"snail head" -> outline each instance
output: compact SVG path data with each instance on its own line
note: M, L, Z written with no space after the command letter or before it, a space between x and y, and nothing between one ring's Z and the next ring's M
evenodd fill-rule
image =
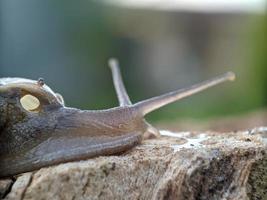
M30 145L37 144L39 140L48 135L43 133L45 129L48 133L55 125L53 118L58 110L64 106L64 102L61 95L54 93L44 82L42 78L37 81L19 78L2 78L0 81L0 142L0 157L8 152L9 153L14 152L15 155L17 151L21 151Z

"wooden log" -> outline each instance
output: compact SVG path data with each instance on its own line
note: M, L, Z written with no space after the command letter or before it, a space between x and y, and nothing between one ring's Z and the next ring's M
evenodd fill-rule
M267 199L267 150L266 145L267 139L267 128L262 127L248 131L224 133L208 132L179 132L175 133L167 131L161 131L162 137L157 139L147 140L140 145L131 150L120 155L94 158L84 161L67 163L41 169L37 171L20 175L14 183L11 190L5 195L4 199L22 199L26 200L35 199L112 199L163 199L175 199L182 200L205 199Z

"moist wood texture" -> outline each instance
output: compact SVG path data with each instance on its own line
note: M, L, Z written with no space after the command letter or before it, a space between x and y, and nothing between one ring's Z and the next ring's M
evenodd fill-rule
M56 199L132 199L175 199L182 200L205 199L267 199L267 159L266 136L267 128L262 127L253 130L233 133L224 133L206 132L196 133L183 132L173 133L161 130L162 138L144 141L143 144L121 155L101 157L84 161L68 163L42 169L35 172L23 174L17 177L11 188L0 184L0 190L5 199Z

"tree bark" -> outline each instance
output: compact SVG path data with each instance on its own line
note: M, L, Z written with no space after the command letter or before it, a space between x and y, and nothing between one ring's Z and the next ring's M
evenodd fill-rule
M93 158L85 161L67 163L41 169L37 171L23 174L17 177L15 181L11 180L4 180L0 181L0 193L4 199L22 199L26 200L35 199L124 199L175 199L182 200L205 199L258 199L267 199L267 150L266 146L267 136L267 128L261 127L249 131L225 133L205 132L200 133L184 132L173 133L166 131L161 131L162 137L157 139L147 140L140 145L120 155Z

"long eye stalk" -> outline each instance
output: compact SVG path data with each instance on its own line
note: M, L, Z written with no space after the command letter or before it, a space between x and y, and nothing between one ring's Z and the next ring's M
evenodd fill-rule
M137 110L142 113L143 116L151 112L168 104L172 103L176 101L204 90L226 81L231 81L235 80L235 74L232 72L228 72L224 74L203 82L184 89L174 91L160 96L145 100L134 104L135 107L137 107Z

